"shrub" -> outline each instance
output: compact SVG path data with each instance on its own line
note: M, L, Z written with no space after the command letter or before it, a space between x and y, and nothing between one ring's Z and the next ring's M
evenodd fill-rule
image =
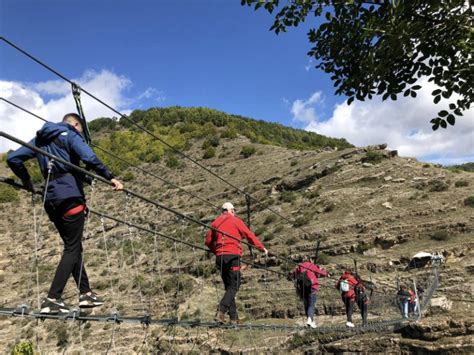
M469 182L466 180L459 180L455 182L455 187L465 187L469 186Z
M163 289L165 293L176 292L183 292L189 294L192 290L193 286L193 282L192 278L188 275L180 274L182 275L175 275L165 280L163 284Z
M238 134L236 129L232 128L228 128L223 132L221 134L221 138L227 138L232 139L237 138Z
M283 191L281 195L280 196L280 200L284 202L290 203L296 200L296 194L290 191Z
M22 341L22 342L15 344L10 353L12 355L34 355L34 349L33 344L29 341Z
M438 241L445 241L449 239L449 235L447 231L443 230L439 230L441 231L437 231L430 235L430 239Z
M282 224L278 225L277 226L273 231L275 233L280 233L284 228Z
M294 166L297 165L298 162L296 160L292 160L294 161L291 161L290 166Z
M216 152L215 150L216 149L211 146L210 146L204 150L203 159L209 159L214 157Z
M270 241L274 239L274 235L272 234L268 234L264 236L264 241L266 242Z
M202 148L205 149L209 148L210 147L218 147L220 144L220 140L218 136L216 135L215 135L208 137L203 143Z
M429 191L432 192L439 192L448 190L449 186L447 183L441 180L433 180L429 182L430 187Z
M264 227L258 227L255 231L255 235L259 236L260 235L264 234L266 232L266 228Z
M292 237L288 238L285 242L286 245L293 245L297 243L298 239L295 237Z
M384 155L380 152L376 151L368 151L364 157L362 159L363 162L369 162L367 163L377 164L379 163L384 159Z
M320 196L320 192L321 188L319 186L318 188L310 191L305 192L304 196L309 199L313 199L318 197Z
M126 182L133 181L135 177L133 173L129 171L126 171L122 178L123 181Z
M331 202L327 202L324 206L324 212L327 213L333 211L335 208L335 203Z
M232 168L230 172L228 173L231 175L235 174L236 170L236 168Z
M293 222L293 226L297 228L305 225L309 223L311 218L310 215L304 215L299 217Z
M211 146L216 147L218 147L220 145L220 141L219 136L215 135L214 135L209 138L208 139L209 142Z
M474 207L474 196L471 196L467 197L464 201L464 205L467 206Z
M0 203L5 203L18 201L19 199L18 192L13 188L9 186L2 184L0 184Z
M251 146L244 146L241 151L240 154L244 156L244 158L247 158L254 154L256 151L255 147Z
M166 166L169 168L177 168L175 169L182 167L182 162L177 158L174 155L170 155L166 161Z
M356 250L359 254L363 254L365 250L366 251L369 250L371 246L368 244L358 244Z
M275 222L276 218L277 217L273 214L267 216L263 223L266 225L270 224L271 223Z

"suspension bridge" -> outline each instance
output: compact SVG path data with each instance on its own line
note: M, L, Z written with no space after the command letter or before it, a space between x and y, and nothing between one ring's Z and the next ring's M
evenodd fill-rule
M234 239L251 250L252 245L235 236L223 232L196 218L136 191L126 188L122 191L125 195L124 214L122 218L100 209L94 205L94 190L97 183L111 185L109 181L98 175L62 159L5 132L0 132L0 137L28 148L38 154L44 155L53 162L58 162L77 172L93 179L90 196L89 211L99 221L109 276L111 262L104 221L111 221L126 228L130 242L133 268L132 272L137 279L142 272L138 268L137 257L134 245L135 236L138 232L152 237L153 243L151 248L156 269L156 280L160 285L162 296L166 299L159 267L158 239L171 241L175 254L178 275L182 272L179 260L178 245L188 248L193 255L195 265L203 262L196 257L196 251L208 254L209 250L200 245L184 239L183 236L174 236L152 229L144 223L140 224L131 221L127 212L133 199L176 217L178 224L191 223L205 230L213 230L222 234L227 238ZM131 315L123 315L119 312L116 291L111 280L110 288L113 310L109 314L95 315L87 314L74 307L68 314L42 314L31 305L35 302L25 302L13 307L0 307L0 316L44 321L49 320L78 322L80 324L87 322L113 323L113 333L117 324L137 324L146 329L150 326L236 330L252 329L297 332L305 328L299 325L262 323L257 320L247 321L243 324L224 324L199 318L193 319L179 319L177 306L165 305L169 312L175 315L171 317L159 317L154 314L153 309L145 304L142 286L138 284L138 292L141 305L141 314ZM71 85L78 110L83 115L80 97L81 92L102 104L123 119L153 138L184 159L188 160L204 171L233 189L238 194L244 197L247 208L249 223L252 204L275 215L287 224L293 222L277 211L267 206L249 193L216 173L195 159L174 147L145 127L134 121L54 69L5 38L0 36L1 40ZM320 335L335 333L354 335L364 332L376 332L403 327L407 322L417 320L428 305L438 285L439 279L440 265L435 263L424 281L425 292L416 316L408 320L398 315L385 319L372 320L366 325L357 326L351 329L343 325L331 324L320 324L318 328L310 331ZM146 175L159 180L179 193L205 204L215 212L220 208L208 198L187 190L177 184L126 160L110 151L90 141L91 146ZM279 263L297 266L298 262L269 249L268 256L262 257L256 262L253 253L251 258L243 258L242 262L251 266L255 271L264 273L266 279L271 274L286 283L287 273L277 270L268 263L269 258ZM381 307L391 306L396 310L395 299L396 287L386 285L375 289L371 305ZM43 213L37 216L36 205L32 202L34 217L35 252L36 296L39 309L40 290L38 266L40 262L38 254L38 245L43 234L40 221ZM2 96L0 100L47 123L47 120ZM50 169L42 190L36 192L44 202L51 171ZM22 190L22 185L9 178L3 177L0 182ZM297 227L302 235L315 235L304 228ZM268 288L261 291L278 293L282 290ZM214 274L214 282L217 298L219 293ZM90 223L91 215L86 225L85 234ZM280 240L285 240L281 236L271 233ZM330 277L330 283L338 280ZM177 292L181 289L177 281ZM314 241L320 241L318 235Z

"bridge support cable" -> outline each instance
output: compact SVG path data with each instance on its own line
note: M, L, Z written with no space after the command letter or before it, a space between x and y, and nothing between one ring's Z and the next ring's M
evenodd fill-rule
M132 227L138 230L152 234L161 238L167 239L173 242L179 243L195 249L203 251L206 253L211 253L208 249L198 245L193 244L189 242L175 238L170 236L156 231L137 224L132 223L124 220L93 209L89 209L89 212L98 216L102 218L108 219L123 225ZM20 189L25 189L22 185L8 178L0 177L0 182L1 182ZM262 269L261 266L243 259L240 261L257 269ZM286 275L278 271L271 269L267 269L272 273L277 274Z
M90 145L106 154L115 159L145 174L153 177L172 187L177 189L185 194L194 198L206 204L211 207L217 211L220 211L220 207L217 205L209 201L209 198L206 199L196 194L191 192L176 184L170 181L165 179L154 173L144 169L120 157L116 154L92 142L91 141ZM49 121L38 115L28 110L23 107L18 105L7 99L0 97L0 101L1 100L30 115L34 117L39 119L44 122L49 122ZM247 224L250 229L250 205L251 201L248 195L245 195L245 197L247 208ZM278 240L285 241L283 237L274 233L270 231L265 232L277 238ZM253 248L249 247L250 252L252 257L254 257ZM274 225L276 226L282 225L285 221L283 220Z
M175 215L190 221L203 227L220 233L224 236L228 237L248 246L251 246L251 244L238 238L211 226L199 220L184 214L172 208L168 207L134 191L124 188L123 192L135 197L143 201L156 206ZM0 130L0 137L3 137L16 143L27 147L35 152L43 155L51 159L53 159L67 166L76 171L89 176L110 186L114 186L111 182L100 176L75 165L69 162L21 140L10 135ZM289 260L292 264L298 265L298 263L274 253L269 252L269 255L277 258L281 260Z
M62 74L19 47L15 44L4 37L0 35L0 40L2 40L9 45L57 76L72 85L76 85L82 92L103 105L142 131L149 135L163 144L180 156L190 161L213 176L226 184L245 196L247 196L262 208L272 212L274 214L291 224L293 223L289 219L273 209L263 204L256 198L214 172L190 156L189 156L173 146L145 127L130 119L127 115L123 114L113 107L109 105L90 92L82 88ZM306 234L310 235L310 233L301 227L296 228Z

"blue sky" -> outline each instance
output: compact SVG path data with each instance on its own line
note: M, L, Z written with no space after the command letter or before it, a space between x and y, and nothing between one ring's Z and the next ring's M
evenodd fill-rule
M130 96L152 86L166 95L165 105L205 106L260 119L277 121L287 125L292 124L291 115L283 99L290 101L319 89L331 94L332 86L327 76L316 70L304 70L310 59L305 53L311 48L306 38L307 27L278 36L268 30L272 23L272 17L265 12L242 7L239 0L187 1L48 1L2 0L2 33L9 39L25 48L70 77L79 77L85 69L107 69L131 79L134 84L130 89ZM50 74L6 46L1 46L2 78L7 80L38 81L54 79ZM144 101L143 106L156 105L154 101Z
M305 33L317 21L312 17L302 26L279 36L269 31L273 17L263 10L256 11L240 5L240 0L157 0L114 1L66 0L0 0L0 32L4 36L103 98L124 111L155 106L205 106L233 113L315 131L329 136L344 137L354 144L363 145L387 142L392 149L398 149L403 154L434 162L455 163L474 160L472 113L455 127L443 132L432 133L429 120L440 107L433 106L429 94L417 100L408 99L383 104L380 100L347 106L344 97L335 97L329 76L316 69L306 53L311 48ZM67 88L56 77L3 43L0 43L0 91L3 96L21 102L52 120L62 112L75 109ZM0 105L0 113L9 115L1 124L20 134L34 133L21 128L15 112ZM89 116L109 115L90 102L85 102L85 109Z

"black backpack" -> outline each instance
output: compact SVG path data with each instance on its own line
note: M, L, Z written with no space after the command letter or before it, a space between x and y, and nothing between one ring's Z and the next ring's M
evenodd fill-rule
M297 292L300 297L303 297L310 294L312 290L312 282L308 276L306 272L300 272L296 277L296 288Z

